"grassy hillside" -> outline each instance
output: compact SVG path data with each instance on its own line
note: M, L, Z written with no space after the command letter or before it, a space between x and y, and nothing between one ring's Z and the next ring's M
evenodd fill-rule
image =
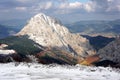
M0 43L3 43L9 45L7 48L8 49L13 49L17 51L18 53L22 55L31 54L37 53L41 51L41 49L39 49L39 48L35 46L36 45L34 44L39 45L37 44L31 40L26 37L28 36L10 36L12 37L8 37L4 39L0 39Z
M39 59L39 62L45 64L57 63L60 64L68 64L73 65L78 63L78 58L71 54L65 51L61 50L57 48L58 49L55 48L51 48L53 49L48 49L44 51L43 51L36 55Z

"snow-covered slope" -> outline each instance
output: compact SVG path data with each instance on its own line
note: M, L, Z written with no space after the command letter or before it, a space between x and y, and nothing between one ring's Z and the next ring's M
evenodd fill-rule
M10 63L6 64L0 64L0 80L120 80L120 70L114 69L107 67L109 68L97 67L91 67L76 65L78 66L68 66L52 65L47 65L37 64L27 63L29 64L22 63L17 66L16 67L14 63Z
M30 39L31 39L37 43L38 43L43 46L48 47L57 47L72 53L77 54L81 56L83 56L90 55L94 53L92 48L89 44L89 41L86 39L82 37L78 34L74 34L69 32L67 28L60 24L59 21L56 20L42 13L40 13L31 18L27 25L16 35L28 35Z

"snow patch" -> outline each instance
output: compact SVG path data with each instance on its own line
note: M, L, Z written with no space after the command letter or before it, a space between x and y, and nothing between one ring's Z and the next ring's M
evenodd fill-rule
M17 52L13 50L0 50L0 54L6 54L4 55L13 54Z

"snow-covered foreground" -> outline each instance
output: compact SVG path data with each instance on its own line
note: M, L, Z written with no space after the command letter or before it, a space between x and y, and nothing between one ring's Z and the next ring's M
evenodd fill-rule
M34 64L30 63L28 64L24 63L20 63L20 64L16 66L15 63L10 63L6 64L0 64L0 80L120 80L120 70L118 69L107 68L99 67L88 67L79 65L73 66L68 66L64 65L64 66L54 64L50 65L35 64L34 62Z

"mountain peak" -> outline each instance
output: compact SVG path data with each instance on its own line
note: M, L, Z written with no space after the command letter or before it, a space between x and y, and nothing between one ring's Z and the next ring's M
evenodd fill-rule
M49 21L47 20L51 18L42 13L38 13L40 14L36 14L33 18L33 19L37 19L38 20L43 19L45 21Z
M40 13L36 14L33 18L32 16L31 21L35 21L39 23L40 22L47 24L51 26L53 24L57 24L61 25L61 22L59 20L48 16L43 13Z
M92 49L90 45L89 44L88 40L82 37L78 34L76 34L70 33L68 29L62 25L55 19L45 15L46 14L40 13L31 18L27 25L17 34L20 35L28 35L30 39L31 39L37 43L41 45L46 47L61 48L63 50L65 50L75 54L81 54L81 56L87 55L91 54Z
M69 30L67 28L60 24L60 23L61 22L56 19L48 16L42 13L40 13L36 15L31 18L28 23L18 34L22 35L31 33L32 34L39 34L37 33L43 34L40 32L44 32L45 33L51 31L54 33L61 34L65 33L65 34L69 33Z
M39 13L34 16L47 16L43 13Z

